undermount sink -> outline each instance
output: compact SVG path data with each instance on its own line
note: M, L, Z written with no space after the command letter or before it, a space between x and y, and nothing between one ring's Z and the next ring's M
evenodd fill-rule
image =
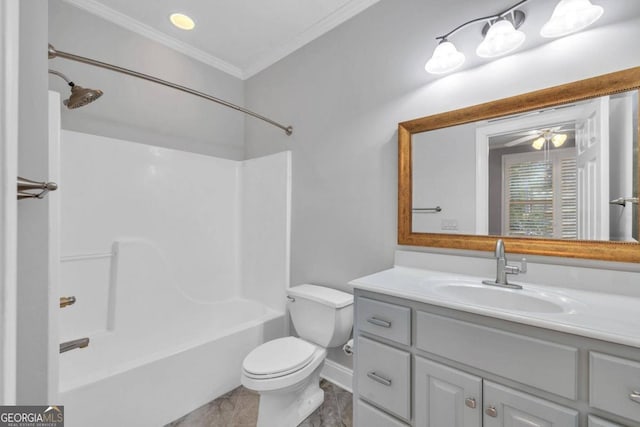
M518 290L496 287L489 285L479 284L469 281L461 281L459 282L447 282L434 284L434 293L462 303L513 311L537 313L562 313L569 310L567 299L558 295L553 295L532 290L522 289Z

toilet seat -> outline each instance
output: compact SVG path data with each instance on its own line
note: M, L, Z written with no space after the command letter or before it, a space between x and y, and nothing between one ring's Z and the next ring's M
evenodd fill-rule
M298 338L290 336L273 340L259 346L247 355L243 362L243 370L245 375L250 378L259 379L267 379L285 376L300 370L312 362L317 348L316 346Z

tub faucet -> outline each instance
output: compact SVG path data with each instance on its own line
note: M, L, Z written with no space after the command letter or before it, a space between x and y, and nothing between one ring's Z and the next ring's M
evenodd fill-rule
M59 352L62 353L75 349L88 347L90 340L89 338L81 338L75 340L64 342L60 344Z
M522 286L508 283L507 276L509 274L517 274L526 272L526 260L523 259L521 267L510 265L508 264L505 253L504 243L502 239L498 239L496 243L495 254L497 262L496 277L495 281L489 280L485 280L481 283L485 284L513 289L522 289Z

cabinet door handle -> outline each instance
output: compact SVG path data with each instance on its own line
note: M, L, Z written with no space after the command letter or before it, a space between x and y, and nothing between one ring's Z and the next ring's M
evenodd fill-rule
M367 372L367 376L371 379L377 382L386 386L391 386L392 382L391 379L388 379L377 374L373 371Z
M491 417L497 417L498 415L497 409L495 407L491 406L490 406L486 408L485 413L487 415Z
M634 390L629 396L630 400L634 401L632 402L640 403L640 391L638 391Z
M367 323L368 322L374 325L386 328L391 328L392 324L391 322L379 319L375 317L372 317L367 319Z
M466 398L465 401L465 405L470 408L474 410L477 406L476 400L473 398Z

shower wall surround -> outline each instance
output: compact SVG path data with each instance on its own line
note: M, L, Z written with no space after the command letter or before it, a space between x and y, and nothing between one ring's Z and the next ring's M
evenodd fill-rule
M141 269L165 269L160 275L171 277L170 286L177 288L187 297L207 302L232 298L239 288L236 231L238 226L239 206L236 202L239 187L236 162L200 156L67 131L62 131L61 170L62 242L61 291L66 295L75 295L79 301L72 309L61 312L61 339L66 340L110 330L119 319L111 318L114 290L112 269L115 258L114 244L126 242L143 249L137 251ZM147 299L137 301L141 308L156 302L152 297L156 283L139 283L151 293ZM153 281L155 271L149 271L146 277ZM143 262L155 255L157 262Z
M151 295L158 289L152 278L157 275L186 298L206 304L242 297L268 302L273 309L284 311L284 290L288 284L288 152L245 163L63 130L61 146L61 178L60 183L62 243L61 292L79 298L72 310L63 310L61 316L61 339L65 340L110 329L119 320L113 317L113 298L117 249L133 247L141 259L154 259L149 268L162 271L149 271L147 277L153 282L140 285L148 290L149 299L139 302L141 308L152 302ZM241 271L243 264L253 267L248 274ZM268 262L258 261L263 253L269 256ZM267 283L259 279L263 276L269 276Z

